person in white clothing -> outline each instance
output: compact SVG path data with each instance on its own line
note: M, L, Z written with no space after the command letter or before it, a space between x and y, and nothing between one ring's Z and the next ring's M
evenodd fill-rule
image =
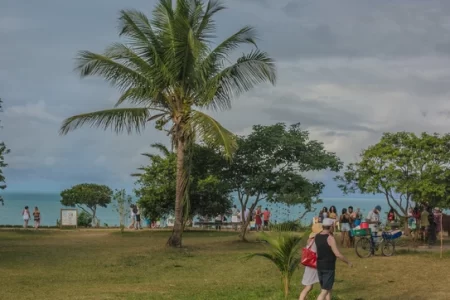
M366 217L366 222L369 223L369 227L371 230L373 238L374 237L376 243L377 239L378 233L378 227L380 223L380 216L381 206L379 205L377 205L374 209L369 212L367 218Z
M25 206L23 212L22 210L22 215L24 222L24 228L27 228L28 227L28 223L30 219L30 215L29 208L28 206Z
M304 285L304 289L302 291L300 295L299 300L306 300L309 293L313 288L313 285L320 282L319 281L317 269L312 268L305 265L305 269L304 274L302 280L302 285ZM309 239L307 243L307 247L310 247L310 251L317 252L317 250L314 239L317 233L313 232L309 235ZM326 300L330 300L331 296L328 295L326 299Z
M131 204L130 207L130 214L131 222L128 228L131 229L135 228L135 219L134 206L135 208L134 204Z

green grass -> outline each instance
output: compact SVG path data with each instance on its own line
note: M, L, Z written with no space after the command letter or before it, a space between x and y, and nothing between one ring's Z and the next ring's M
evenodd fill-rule
M147 299L283 299L279 275L274 266L259 258L247 261L242 258L249 253L264 250L264 243L237 243L235 233L199 232L189 232L185 234L185 248L180 250L167 249L165 245L169 232L127 232L123 234L109 230L51 231L2 231L0 233L0 278L1 286L0 299ZM358 259L350 249L342 249L354 263L354 268L350 269L342 263L338 263L337 278L335 286L336 299L448 299L450 292L446 277L450 256L447 252L441 261L438 253L420 253L412 251L403 251L398 255L390 258L377 256L366 259ZM299 269L293 278L290 299L297 299L301 289L300 283L303 270ZM250 234L251 239L256 239L256 234Z

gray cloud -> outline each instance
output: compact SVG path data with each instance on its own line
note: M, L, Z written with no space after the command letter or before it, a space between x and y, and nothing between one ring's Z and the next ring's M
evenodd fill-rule
M271 124L278 121L291 123L300 122L310 131L311 137L323 141L328 150L337 152L345 161L353 160L360 149L376 142L382 132L399 130L448 132L450 61L449 30L450 2L409 0L395 1L308 1L226 0L229 9L217 17L218 35L221 39L247 24L255 25L260 34L260 48L270 53L278 62L279 79L276 87L262 86L234 101L232 111L211 114L227 127L238 134L248 133L253 124ZM73 71L75 53L83 49L101 52L109 43L118 41L116 20L119 9L134 8L149 12L157 1L139 0L128 1L110 0L107 5L102 1L69 1L47 0L35 1L7 0L0 3L0 97L4 100L5 112L0 116L4 128L0 133L13 152L7 157L10 166L6 171L10 189L59 189L83 181L107 183L114 187L131 187L134 180L127 175L146 161L139 153L149 150L149 144L158 141L168 143L168 137L150 127L143 134L128 136L86 128L62 137L57 134L61 120L74 114L111 107L119 94L99 78L80 79Z
M343 110L336 106L317 99L297 99L293 96L287 95L273 101L271 107L263 110L272 120L279 121L284 121L290 123L300 123L307 127L319 127L332 128L337 130L350 131L360 131L375 132L377 131L365 125L361 125L364 123L364 115Z

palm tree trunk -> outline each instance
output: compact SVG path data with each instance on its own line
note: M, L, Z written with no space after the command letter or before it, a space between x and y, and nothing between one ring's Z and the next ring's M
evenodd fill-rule
M177 138L177 163L176 186L175 213L175 220L173 229L172 234L167 243L168 246L173 247L182 247L183 218L183 203L184 197L186 190L187 180L185 177L185 154L186 142L183 136Z
M288 277L289 276L283 276L284 292L285 299L287 299L289 294L289 285L290 281Z

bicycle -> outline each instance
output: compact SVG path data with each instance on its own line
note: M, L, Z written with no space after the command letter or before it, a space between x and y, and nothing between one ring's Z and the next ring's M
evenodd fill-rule
M393 256L395 253L395 239L401 236L401 231L399 236L397 233L395 236L390 232L384 231L382 232L381 237L376 237L376 241L370 230L365 230L366 234L360 237L360 239L356 242L355 247L355 251L359 258L367 258L375 254L375 251L378 251L381 246L381 251L384 256Z

